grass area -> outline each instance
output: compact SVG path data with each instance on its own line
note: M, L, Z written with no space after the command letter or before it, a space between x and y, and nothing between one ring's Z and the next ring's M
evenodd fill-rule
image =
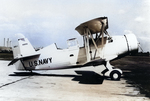
M4 53L0 52L0 60L12 60L13 58L13 53L11 52L6 52Z
M140 89L140 93L143 94L144 94L148 97L150 97L150 57L148 56L127 56L123 58L118 60L112 61L111 64L115 66L117 68L119 68L123 70L123 79L124 77L127 81L129 83L136 87L138 87ZM131 72L126 72L129 71Z

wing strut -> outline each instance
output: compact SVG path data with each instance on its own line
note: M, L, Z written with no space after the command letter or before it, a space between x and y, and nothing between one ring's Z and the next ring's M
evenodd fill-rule
M89 50L90 50L89 45L89 38L86 28L84 30L84 40L85 38L84 42L85 40L84 44L85 42L85 47L86 51L87 61L90 61Z
M87 53L90 53L91 55L91 61L92 59L92 55L90 46L89 45L89 39L91 38L95 48L95 52L93 60L94 58L95 60L96 54L97 51L99 55L100 53L98 49L98 47L89 29L87 28L85 28L84 32L85 42L86 49L87 57L88 61L89 59L89 54ZM89 36L90 34L90 38Z
M98 51L98 47L91 33L89 29L87 27L87 30L91 37L93 43L96 49L95 52L93 60L94 58L95 60L97 50L99 55L101 53ZM92 60L92 55L91 58Z

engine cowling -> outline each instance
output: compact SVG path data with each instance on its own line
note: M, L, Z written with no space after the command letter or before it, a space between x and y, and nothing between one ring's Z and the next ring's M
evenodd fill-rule
M124 35L126 39L127 43L128 51L130 54L134 54L138 52L138 45L139 41L138 43L136 36L133 34L127 34L125 35Z

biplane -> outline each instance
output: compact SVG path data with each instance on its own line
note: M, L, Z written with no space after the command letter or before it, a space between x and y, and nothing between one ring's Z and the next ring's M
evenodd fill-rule
M24 35L20 34L18 36L20 37L16 40L18 41L18 45L13 46L13 51L14 59L7 66L15 64L16 68L19 70L25 70L29 71L38 70L46 70L61 69L77 67L93 66L95 67L96 66L100 68L100 65L104 65L106 67L102 72L102 74L109 76L112 80L120 80L122 73L123 72L119 69L114 68L110 63L110 61L114 60L133 53L138 52L138 42L136 36L133 34L128 34L120 36L110 36L107 31L108 27L108 18L106 17L101 17L94 19L81 24L75 28L83 38L83 45L81 48L76 38L69 39L67 40L68 48L64 49L62 49L58 48L56 44L54 43L48 46L37 51L35 51L35 50L29 41Z

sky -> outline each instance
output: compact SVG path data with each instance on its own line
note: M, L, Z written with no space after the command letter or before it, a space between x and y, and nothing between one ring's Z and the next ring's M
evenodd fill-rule
M127 33L134 33L137 37L137 38L140 43L142 48L145 52L150 51L150 27L149 29L150 23L150 1L148 0L92 0L55 0L0 0L0 46L4 46L4 38L9 38L10 40L14 40L15 34L20 33L24 34L29 40L34 47L44 47L56 42L58 47L67 48L67 39L76 37L79 41L80 45L82 42L82 38L75 29L78 25L89 20L100 17L104 17L104 16L108 17L108 23L109 27L107 31L111 36L118 35L123 35Z

